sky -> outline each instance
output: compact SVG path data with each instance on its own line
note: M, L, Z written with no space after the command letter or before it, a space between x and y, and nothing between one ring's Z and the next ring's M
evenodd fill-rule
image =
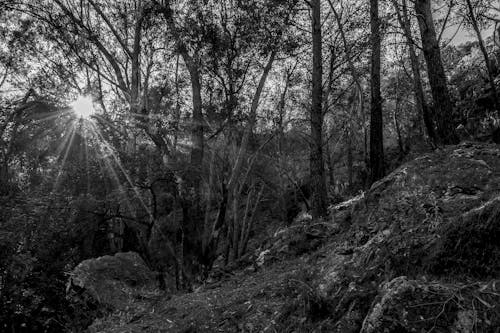
M443 39L447 40L451 38L453 39L449 42L453 45L459 45L467 42L476 40L475 34L472 29L466 28L464 24L460 25L455 24L448 27L443 34ZM482 31L483 40L493 35L494 29L494 25L493 25ZM490 10L489 16L499 18L499 11ZM445 9L436 15L446 15L446 9ZM500 8L500 0L497 0L496 8Z

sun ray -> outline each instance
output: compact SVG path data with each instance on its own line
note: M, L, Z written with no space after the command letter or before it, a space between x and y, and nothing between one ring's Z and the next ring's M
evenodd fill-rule
M108 166L115 175L119 182L119 178L111 163L112 162L117 166L126 180L130 187L150 218L153 219L153 215L149 207L147 206L137 188L133 183L130 176L123 166L113 150L114 149L110 149L109 152L112 159L107 161L109 164ZM90 128L91 128L93 132L97 135L98 139L107 147L112 147L109 143L103 136L98 129L95 124L91 124ZM109 157L105 157L105 162L107 158Z
M65 111L63 112L59 112L55 113L51 112L52 113L46 113L38 115L34 118L33 122L34 124L38 124L55 119L68 114L70 113L69 111Z
M58 173L54 182L54 185L50 193L54 193L57 189L59 185L63 171L65 164L73 143L76 132L76 126L72 126L70 135L69 140L65 140L66 144L66 148L63 157L62 161L59 167Z

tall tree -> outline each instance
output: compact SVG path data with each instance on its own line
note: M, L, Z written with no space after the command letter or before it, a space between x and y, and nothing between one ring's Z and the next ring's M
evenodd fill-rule
M419 61L416 52L411 29L411 23L408 11L407 0L402 0L401 7L398 3L398 0L392 0L397 15L398 21L402 29L406 39L413 77L413 86L416 108L420 118L422 119L428 136L434 145L437 141L436 133L435 133L433 120L426 102L423 88Z
M190 77L192 93L192 115L191 134L192 146L190 160L192 170L199 170L203 161L204 149L204 121L202 107L202 98L201 91L202 87L201 76L201 58L200 60L198 49L190 52L188 46L184 40L180 29L175 22L173 9L169 1L155 1L164 17L172 35L177 45L177 49L181 55L188 70ZM199 197L199 188L201 180L201 172L194 172L190 177L192 181L192 186L196 189L197 197Z
M322 66L322 43L321 20L321 0L311 0L312 16L312 36L313 56L312 85L312 105L310 118L311 130L310 162L310 166L312 193L312 212L314 217L326 216L327 212L327 201L326 178L323 157L323 123L324 117L322 105L323 101L322 82L323 67Z
M415 9L418 19L423 51L427 66L427 70L434 104L434 118L436 122L437 131L439 138L440 144L452 144L457 143L458 139L453 124L453 103L448 88L439 45L433 20L431 4L430 0L415 0Z
M371 108L370 131L370 181L374 182L382 178L385 174L384 161L383 132L382 100L380 87L381 77L381 38L380 29L379 6L378 0L370 0L370 15L371 37Z

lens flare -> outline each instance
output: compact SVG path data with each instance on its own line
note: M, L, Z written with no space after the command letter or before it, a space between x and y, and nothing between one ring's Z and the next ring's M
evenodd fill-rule
M93 115L95 111L93 105L93 103L91 97L82 95L77 98L71 105L72 108L75 114L81 119L90 119L92 115Z

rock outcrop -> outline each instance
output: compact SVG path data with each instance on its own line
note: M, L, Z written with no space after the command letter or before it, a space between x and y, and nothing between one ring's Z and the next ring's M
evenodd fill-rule
M330 330L335 332L417 332L430 330L440 332L487 332L500 325L500 296L496 284L500 271L500 159L500 146L465 143L457 146L451 146L419 158L402 166L372 186L363 199L354 203L350 210L351 227L336 244L332 244L318 264L322 268L317 275L317 291L324 300L333 304L348 300L331 320ZM352 313L364 313L353 321ZM365 296L372 295L369 307ZM346 247L351 251L338 251Z
M148 293L154 293L157 282L155 273L150 270L140 256L134 252L118 253L113 256L108 255L83 261L71 272L67 287L67 297L75 307L75 317L84 316L88 318L78 318L82 325L91 323L94 318L116 310L126 310L135 299L147 297Z

